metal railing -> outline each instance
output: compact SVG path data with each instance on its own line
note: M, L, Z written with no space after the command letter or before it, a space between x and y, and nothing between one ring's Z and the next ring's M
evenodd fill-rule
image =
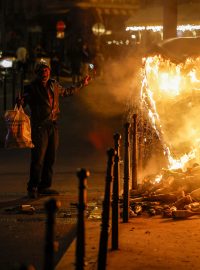
M0 111L6 111L9 107L9 109L14 107L17 95L23 91L24 81L24 76L23 72L17 70L13 68L9 68L11 69L0 69Z

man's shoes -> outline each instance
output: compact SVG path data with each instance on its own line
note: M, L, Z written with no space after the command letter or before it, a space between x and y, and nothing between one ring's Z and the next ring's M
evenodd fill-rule
M54 195L59 195L59 192L55 190L47 188L40 188L42 189L38 189L38 194L41 195L45 196Z
M37 189L35 188L30 189L28 190L28 194L27 194L30 199L36 199L38 194L37 193Z

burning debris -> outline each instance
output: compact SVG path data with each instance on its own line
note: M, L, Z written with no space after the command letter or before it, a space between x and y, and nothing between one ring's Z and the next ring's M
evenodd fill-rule
M187 218L196 215L200 215L200 164L194 163L192 167L188 167L186 171L180 168L178 169L162 169L159 175L154 174L145 176L137 191L131 191L130 208L130 217L135 217L140 215L145 212L152 216L157 215L161 215L165 218L169 218L180 219Z
M170 218L181 219L190 217L196 215L200 215L200 203L193 200L191 194L185 195L181 196L183 197L179 197L175 194L174 193L170 194L163 194L157 195L141 196L140 198L140 202L137 202L139 198L135 198L131 199L130 203L130 207L129 216L132 217L136 217L146 213L150 216L160 215L164 218ZM200 192L200 190L197 191Z

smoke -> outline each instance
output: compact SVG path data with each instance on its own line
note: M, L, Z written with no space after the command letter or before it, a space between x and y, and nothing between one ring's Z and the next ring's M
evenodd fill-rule
M151 175L156 175L160 172L162 168L166 166L166 160L165 160L163 155L152 155L144 169L138 171L138 184L142 183L143 180L146 176Z
M103 74L99 77L93 79L95 84L95 79L97 82L94 88L89 91L88 92L87 96L83 96L87 105L88 105L89 109L96 113L106 117L111 117L123 114L127 109L126 107L130 100L137 99L140 89L139 71L141 67L141 61L134 56L128 55L122 58L113 60L114 59L107 59L104 63L103 70ZM92 81L91 86L92 87Z
M98 77L93 79L88 87L87 94L84 93L81 97L84 101L86 110L90 111L90 126L87 135L87 139L96 150L100 152L105 152L105 150L113 144L113 134L117 132L120 133L123 128L124 123L127 122L127 112L134 107L131 104L136 103L140 90L141 76L139 80L139 73L141 66L141 57L136 57L133 55L127 55L117 59L107 59L104 61L103 74ZM93 115L95 119L91 119Z

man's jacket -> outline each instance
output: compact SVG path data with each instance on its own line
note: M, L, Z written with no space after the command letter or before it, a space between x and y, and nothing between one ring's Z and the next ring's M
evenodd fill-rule
M31 121L32 125L37 126L49 121L56 121L60 111L59 106L59 96L71 96L81 88L83 84L80 84L76 87L72 87L66 88L62 87L57 81L53 79L49 79L47 84L47 88L42 85L40 81L36 79L29 84L24 87L24 92L23 96L24 100L24 106L28 105L30 109L31 117ZM51 96L51 98L48 97Z

